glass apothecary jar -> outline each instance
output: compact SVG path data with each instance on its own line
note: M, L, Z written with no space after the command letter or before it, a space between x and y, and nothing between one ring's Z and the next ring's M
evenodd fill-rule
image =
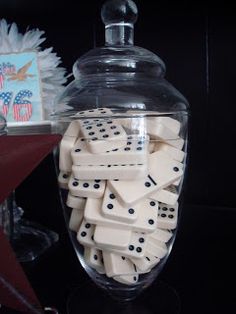
M102 9L102 19L105 25L105 46L91 50L76 61L73 68L74 80L57 99L53 118L57 123L57 131L63 134L58 158L59 172L59 181L66 219L72 241L80 262L87 273L98 286L108 291L113 297L124 300L133 299L154 281L162 269L169 255L175 239L181 208L181 192L186 165L188 110L187 100L165 78L165 64L157 55L143 48L133 45L134 24L137 18L137 7L132 0L112 0L105 3Z

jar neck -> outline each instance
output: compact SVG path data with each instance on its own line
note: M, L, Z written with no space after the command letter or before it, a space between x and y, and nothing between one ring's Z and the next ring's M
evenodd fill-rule
M133 24L127 23L114 23L110 24L105 25L105 45L108 46L132 46L134 42L134 31Z

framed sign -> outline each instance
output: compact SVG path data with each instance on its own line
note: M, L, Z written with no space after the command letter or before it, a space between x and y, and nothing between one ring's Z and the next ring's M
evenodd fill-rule
M41 93L40 75L37 58L37 52L24 52L20 53L0 54L0 111L6 119L9 125L14 124L30 122L39 122L43 120L43 109Z

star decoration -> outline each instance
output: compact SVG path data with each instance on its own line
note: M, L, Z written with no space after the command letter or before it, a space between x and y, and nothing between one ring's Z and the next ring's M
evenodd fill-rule
M0 203L2 203L7 197L32 171L42 160L59 142L62 137L59 135L47 134L45 135L32 135L10 136L0 136L0 171L2 180L0 186ZM4 254L1 253L0 272L0 304L7 306L26 313L44 313L40 309L40 305L38 300L13 252L9 243L1 228L0 229L0 252L4 252Z

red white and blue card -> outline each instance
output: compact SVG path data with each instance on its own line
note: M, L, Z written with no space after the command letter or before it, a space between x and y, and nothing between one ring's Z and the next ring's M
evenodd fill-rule
M5 117L8 123L8 124L15 123L38 122L43 120L43 110L41 93L40 76L37 59L37 52L25 52L21 53L0 54L0 111Z

